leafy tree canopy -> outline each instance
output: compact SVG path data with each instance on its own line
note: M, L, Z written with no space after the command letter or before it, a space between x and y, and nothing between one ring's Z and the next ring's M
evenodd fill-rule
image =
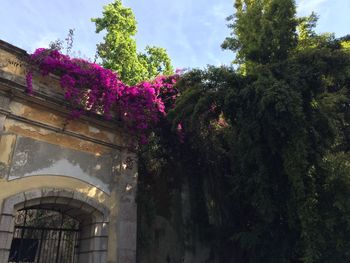
M181 94L168 117L175 133L180 123L185 133L184 143L175 146L166 138L172 138L167 124L158 134L159 139L141 154L143 161L154 164L159 156L167 160L167 164L153 165L154 169L166 172L165 167L181 163L181 173L190 183L192 197L193 219L207 237L219 262L307 262L350 262L350 97L350 58L348 37L336 40L332 34L317 34L314 30L318 17L314 14L309 17L299 18L295 17L295 4L293 0L235 0L236 14L230 18L232 35L223 42L223 47L236 52L239 69L210 67L206 70L193 70L184 75L176 85Z
M285 59L290 51L296 44L296 26L297 22L295 18L295 6L293 1L269 0L236 0L235 5L236 11L235 15L229 17L228 20L232 22L229 26L232 30L232 35L225 40L222 47L226 49L230 49L237 52L238 63L247 60L264 64L283 59Z
M165 49L163 48L147 46L144 53L138 53L136 43L135 36L137 32L137 23L133 11L129 8L123 6L121 0L115 0L114 2L105 6L102 17L92 19L96 26L96 32L99 33L105 30L106 34L104 37L104 41L97 46L98 54L102 61L104 67L117 71L121 79L129 85L133 85L142 81L152 79L161 74L170 75L173 73L173 67Z

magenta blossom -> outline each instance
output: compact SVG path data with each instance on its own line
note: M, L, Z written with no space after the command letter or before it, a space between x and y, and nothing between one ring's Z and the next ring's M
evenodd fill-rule
M178 74L171 76L158 76L154 81L148 82L142 82L134 86L128 86L121 81L116 73L99 65L82 59L70 58L69 56L61 54L58 50L54 50L39 48L31 55L30 60L33 65L44 76L50 74L54 74L60 78L60 85L64 92L65 99L70 102L73 108L71 116L75 119L85 112L91 112L102 115L107 119L116 118L124 122L129 131L140 138L140 143L145 143L151 129L159 120L162 116L166 115L168 108L173 106L178 93L174 86L178 78ZM31 94L33 90L32 83L32 77L33 73L29 72L26 77L27 87L27 92Z

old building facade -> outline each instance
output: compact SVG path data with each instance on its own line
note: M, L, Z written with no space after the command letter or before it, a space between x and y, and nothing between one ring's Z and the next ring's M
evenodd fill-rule
M137 216L135 199L137 178L137 157L131 146L133 140L121 126L115 123L105 121L98 116L82 117L76 120L71 120L56 76L44 77L36 76L33 81L34 95L28 95L25 91L25 78L27 68L25 62L26 52L0 40L0 226L0 262L20 262L26 260L30 262L72 262L121 263L136 262L136 242Z

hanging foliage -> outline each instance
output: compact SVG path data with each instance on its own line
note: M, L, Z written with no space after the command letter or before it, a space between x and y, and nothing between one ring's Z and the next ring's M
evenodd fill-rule
M142 143L146 143L147 137L152 127L158 122L161 117L166 115L167 111L166 106L169 106L176 98L177 92L173 85L177 82L178 75L166 76L158 76L152 81L145 81L132 86L128 86L119 79L118 74L109 69L105 69L99 65L82 59L72 58L57 51L59 50L39 48L30 56L30 60L33 70L28 73L26 78L27 84L27 92L32 94L33 90L32 81L34 70L38 70L42 76L53 74L59 77L60 85L64 92L64 96L73 108L72 113L72 117L77 117L87 112L97 113L108 119L115 118L123 122L130 131L139 136Z

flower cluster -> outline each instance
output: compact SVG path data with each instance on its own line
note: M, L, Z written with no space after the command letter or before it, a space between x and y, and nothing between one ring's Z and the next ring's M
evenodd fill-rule
M116 118L124 122L127 128L136 135L138 135L142 143L147 142L147 136L152 126L158 122L160 117L166 115L166 108L173 104L177 96L177 92L174 86L178 78L177 74L170 76L159 76L154 80L150 82L143 82L133 86L128 86L121 81L116 73L97 64L80 59L72 58L66 55L61 54L58 50L39 48L30 56L30 61L39 72L44 76L51 74L58 76L60 80L60 85L64 92L65 97L71 104L73 108L72 113L72 117L78 117L85 112L91 112L103 115L106 119ZM33 73L31 70L27 75L26 79L27 83L27 92L32 94L32 77Z

